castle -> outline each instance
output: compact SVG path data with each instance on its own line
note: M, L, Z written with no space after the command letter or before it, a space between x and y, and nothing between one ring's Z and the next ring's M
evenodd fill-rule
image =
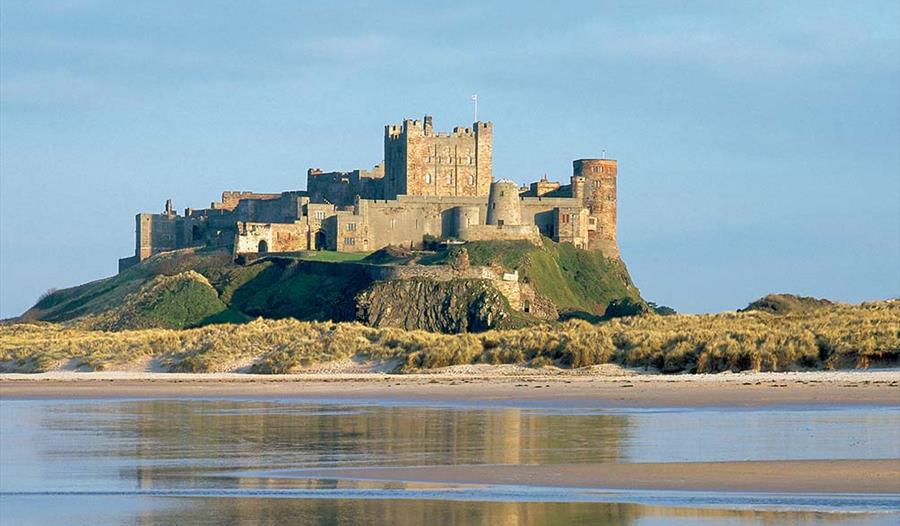
M162 214L142 213L136 216L135 255L118 260L120 271L159 253L182 248L205 246L231 247L235 255L320 250L351 252L372 251L391 245L419 248L427 238L462 241L524 239L539 244L541 236L587 249L601 251L608 257L619 258L616 236L616 191L617 161L610 159L575 159L569 184L548 181L546 177L523 188L508 179L494 180L492 169L492 122L475 122L472 127L456 127L450 133L434 131L430 115L421 120L406 119L400 124L384 127L384 160L370 171L332 172L308 169L307 190L277 193L223 192L221 200L204 209L187 208L182 216L175 212L169 199Z

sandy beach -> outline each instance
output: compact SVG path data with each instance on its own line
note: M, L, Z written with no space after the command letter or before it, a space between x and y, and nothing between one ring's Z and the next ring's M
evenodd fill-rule
M900 459L880 460L802 460L780 461L640 463L603 463L544 465L471 465L314 469L293 471L286 476L302 478L369 480L430 483L521 485L530 486L616 489L799 493L861 493L900 494Z
M622 370L541 373L532 369L483 366L461 370L457 368L425 374L329 373L322 372L290 375L212 374L185 374L118 371L81 373L61 371L37 374L0 374L0 398L167 398L190 397L286 397L320 399L380 399L514 405L547 405L561 407L758 407L774 405L867 405L900 406L900 370L798 372L794 373L743 373L707 375L672 375L638 374Z

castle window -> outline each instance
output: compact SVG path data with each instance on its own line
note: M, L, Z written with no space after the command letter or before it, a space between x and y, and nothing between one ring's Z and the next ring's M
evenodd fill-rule
M315 218L318 220L323 220L325 217L325 212L320 210L321 211L315 211Z
M446 178L446 182L448 185L453 184L453 176L452 174L448 174Z
M355 238L351 237L345 237L344 240L344 244L347 245L355 245Z
M355 231L356 229L356 223L347 223L346 226L346 230L349 231Z
M425 182L426 184L430 184L432 181L432 175L429 173L428 172L425 176Z
M396 223L396 219L394 218L393 217L390 221L390 227L391 229L395 229Z
M570 215L568 214L561 214L561 222L564 223L569 223L570 219Z
M474 186L475 184L475 177L471 175L468 178L468 182L469 186Z

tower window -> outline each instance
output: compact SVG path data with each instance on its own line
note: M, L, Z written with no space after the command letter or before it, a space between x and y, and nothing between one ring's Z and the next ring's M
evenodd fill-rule
M469 186L474 186L475 184L475 177L471 175L468 178L468 182Z
M432 175L429 173L428 172L425 176L425 182L426 184L430 184L432 181Z

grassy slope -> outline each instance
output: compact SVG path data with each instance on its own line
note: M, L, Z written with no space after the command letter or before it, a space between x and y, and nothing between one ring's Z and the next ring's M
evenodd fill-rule
M158 275L173 275L189 270L194 270L214 281L229 270L230 256L226 251L199 250L197 251L182 251L157 256L139 265L129 268L115 276L91 282L71 288L56 291L42 298L21 317L25 320L64 321L90 315L95 315L113 308L121 307L130 294L138 292L146 282Z
M560 244L544 239L543 247L537 247L525 241L513 241L469 242L464 247L468 252L471 265L498 264L507 270L518 270L522 279L532 285L538 293L552 300L561 312L584 312L598 315L603 313L611 300L625 298L640 300L639 292L633 284L623 263L618 260L607 259L600 252L580 250L567 243ZM436 264L442 261L433 259Z
M276 260L263 260L247 266L234 265L228 251L199 249L160 254L115 276L55 292L40 300L22 319L59 322L85 318L103 328L134 328L151 326L179 328L224 321L234 321L259 316L274 318L294 317L303 320L353 319L352 298L368 284L348 271L347 275L327 276L304 274L291 267L291 261L298 259L333 262L356 261L368 257L365 253L310 252ZM621 262L604 258L600 253L579 250L568 244L557 244L545 239L544 247L536 247L526 242L473 242L465 245L472 265L498 264L510 270L515 269L543 295L552 300L562 312L582 311L601 315L610 300L625 297L640 298ZM192 278L170 283L168 288L142 289L158 276L175 276L189 271L196 272L207 280L206 286ZM424 263L441 263L449 256L446 252L422 259ZM384 254L376 253L365 261L386 263ZM139 309L147 309L146 313L139 316Z
M113 330L152 328L180 328L197 326L212 323L240 322L247 318L240 313L232 310L219 298L218 293L205 277L193 271L185 271L172 276L157 276L148 281L135 293L128 296L120 307L78 320L80 325L96 329Z

